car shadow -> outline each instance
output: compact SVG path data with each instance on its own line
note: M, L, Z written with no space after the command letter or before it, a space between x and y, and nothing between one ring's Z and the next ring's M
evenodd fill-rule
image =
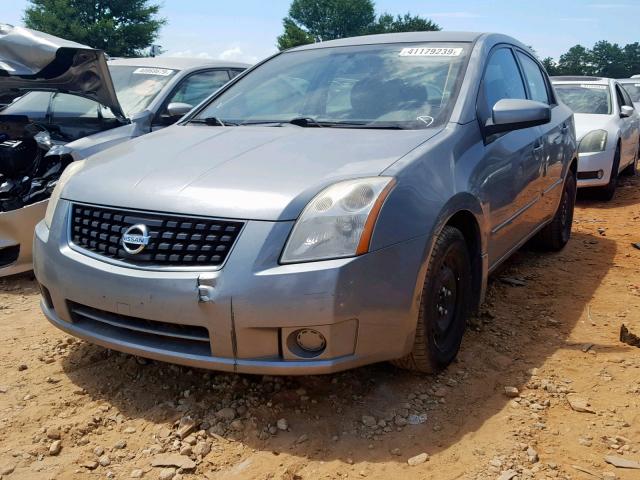
M511 400L504 393L504 386L513 386L522 391L527 384L540 381L537 370L558 350L584 348L579 340L570 340L571 333L576 323L598 313L588 311L592 296L613 263L617 245L612 240L577 232L563 251L551 254L525 250L517 253L491 279L486 300L467 332L458 359L441 374L430 376L399 370L388 364L373 365L334 375L278 378L246 375L222 374L138 359L83 342L75 342L62 362L66 375L93 400L107 403L127 417L170 427L181 415L189 415L205 427L212 427L217 434L258 451L287 453L302 459L354 462L405 462L408 457L423 452L434 454L451 446L500 413ZM238 432L217 419L216 410L231 405L245 412ZM267 432L281 417L287 420L290 430L272 435ZM372 428L363 424L363 415L374 417L380 426ZM521 286L512 286L504 278L519 278ZM561 378L545 379L560 384ZM416 425L405 425L407 418Z
M21 296L31 291L34 287L34 282L35 278L33 272L29 271L24 273L17 274L0 278L0 294L14 295ZM37 284L35 288L37 292Z

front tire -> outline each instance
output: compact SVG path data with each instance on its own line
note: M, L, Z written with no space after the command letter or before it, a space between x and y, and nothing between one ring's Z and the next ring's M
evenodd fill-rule
M561 200L552 221L543 228L536 236L535 243L543 249L553 251L559 251L567 244L570 238L572 227L577 188L575 172L569 171L565 180Z
M465 238L459 230L446 225L437 238L430 258L422 293L413 349L409 355L392 363L401 368L427 373L434 373L447 367L457 355L471 310L472 285L471 262Z
M618 173L620 162L621 153L620 148L620 144L618 144L614 155L614 159L613 163L609 182L606 186L599 189L599 198L604 201L609 201L613 199L617 187L618 179L619 174Z

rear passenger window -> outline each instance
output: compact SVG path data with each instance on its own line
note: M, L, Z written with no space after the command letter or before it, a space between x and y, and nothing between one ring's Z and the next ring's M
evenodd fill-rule
M523 81L518 66L511 50L507 48L502 48L495 51L491 56L488 62L483 81L483 92L486 105L486 111L489 115L497 102L502 99L526 99L526 93Z
M526 81L528 85L531 97L530 99L548 104L550 103L548 93L547 86L542 72L536 62L526 55L522 53L518 52L518 56L522 65Z

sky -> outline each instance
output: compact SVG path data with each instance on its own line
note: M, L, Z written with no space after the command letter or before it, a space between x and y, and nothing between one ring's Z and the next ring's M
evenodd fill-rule
M535 49L540 57L558 57L572 46L579 43L589 48L598 40L605 40L622 45L639 41L640 0L442 0L438 2L425 0L376 0L376 11L395 14L408 12L430 18L447 31L492 31L510 35ZM287 14L290 0L157 0L162 4L161 15L167 18L168 22L161 32L157 42L170 56L196 56L248 62L252 63L276 52L276 38L282 31L282 20ZM0 23L20 25L27 0L1 0Z

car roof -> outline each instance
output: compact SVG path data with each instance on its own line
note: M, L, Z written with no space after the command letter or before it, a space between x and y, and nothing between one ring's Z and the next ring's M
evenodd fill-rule
M360 36L345 38L310 44L294 48L288 51L294 51L345 46L350 46L374 44L397 43L426 42L474 42L484 35L491 35L479 32L461 32L438 31L434 32L407 32ZM519 43L514 39L514 43Z
M120 66L135 66L144 67L163 68L177 70L184 70L194 68L248 68L250 65L244 63L210 59L181 57L168 57L161 56L157 57L121 58L112 59L108 61L108 65Z
M557 84L579 84L609 85L613 79L601 77L587 76L553 76L549 78L551 79L552 83Z

